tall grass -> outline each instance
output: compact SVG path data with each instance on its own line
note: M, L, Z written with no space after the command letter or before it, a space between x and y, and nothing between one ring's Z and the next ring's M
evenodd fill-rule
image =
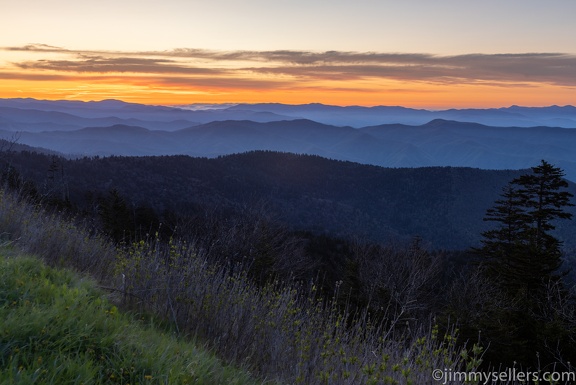
M13 244L23 251L40 257L53 266L67 266L82 272L88 272L100 280L105 280L111 278L113 265L116 254L115 248L103 238L97 234L91 233L86 226L71 220L64 220L59 213L51 212L44 209L38 204L31 203L21 196L15 193L0 189L0 241L6 244Z
M191 344L176 338L160 328L148 326L146 322L118 311L88 279L80 279L69 271L48 268L36 259L23 257L8 259L1 257L0 262L0 384L160 384L232 384L245 385L257 383L245 373L224 365L213 356Z
M127 300L171 320L180 333L195 336L210 343L226 359L246 365L263 377L289 383L318 384L364 384L393 383L421 384L430 382L433 368L475 368L480 362L481 351L476 347L470 355L456 347L455 329L447 334L439 333L438 328L427 323L417 330L396 327L395 320L401 318L401 314L388 314L388 323L374 321L366 310L352 314L336 306L336 297L326 300L320 297L314 284L304 292L298 286L273 282L263 287L257 286L249 279L241 265L214 265L198 254L194 246L173 240L167 246L153 240L135 243L117 260L116 273L125 277L123 282Z
M480 364L481 349L475 347L465 350L456 346L457 329L441 332L430 320L423 320L417 328L399 327L398 322L402 317L402 310L388 313L385 322L374 320L368 311L351 312L349 308L337 307L335 299L322 299L313 283L304 289L296 284L272 282L262 287L254 284L247 276L242 266L225 262L217 264L202 256L193 243L174 241L164 244L155 239L135 243L117 251L96 235L91 235L84 229L23 201L3 191L0 195L0 230L5 240L41 257L51 264L69 266L89 273L107 284L125 306L152 312L169 321L180 336L196 338L206 343L224 359L243 366L265 379L293 384L434 384L431 375L433 369L452 370L472 370Z

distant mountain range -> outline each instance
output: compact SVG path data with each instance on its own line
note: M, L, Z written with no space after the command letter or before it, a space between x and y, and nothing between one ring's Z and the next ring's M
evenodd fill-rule
M479 123L494 126L516 126L520 127L543 126L551 126L567 128L576 128L576 107L571 106L529 107L512 106L507 108L489 109L452 109L436 111L401 107L381 106L371 107L351 106L345 107L317 104L295 105L273 104L242 104L228 108L229 111L253 111L274 113L279 115L312 120L327 124L342 126L346 125L357 128L365 126L396 123L412 125L420 125L435 119L440 119Z
M114 122L107 124L99 124L97 126L117 124L136 125L152 129L175 129L212 121L233 120L249 120L257 122L266 122L283 120L306 119L326 124L359 128L365 126L396 123L411 125L420 125L435 119L440 119L479 123L494 126L514 126L521 127L544 126L570 128L576 128L576 107L572 106L529 107L513 106L504 108L429 110L390 106L363 107L359 106L334 106L315 103L299 105L292 105L273 103L249 104L196 104L181 106L156 106L122 102L118 100L106 100L95 102L67 101L51 101L26 98L22 99L0 99L0 108L14 108L27 111L20 111L25 115L36 115L32 110L48 112L58 112L88 119L105 118L117 118ZM0 116L10 121L9 111L0 109ZM94 126L97 124L77 121L82 127ZM0 129L6 129L7 122L0 123ZM42 119L31 119L36 123L41 123ZM21 119L17 117L13 123L17 123ZM45 130L40 125L36 129ZM149 122L147 126L141 121ZM162 123L158 126L152 125Z
M564 169L568 179L576 181L576 109L572 106L531 108L514 106L509 108L432 111L393 107L340 107L317 104L299 105L268 104L210 105L193 106L188 109L163 106L151 106L111 100L97 102L43 101L32 99L0 99L0 138L11 140L17 131L18 143L41 147L66 154L83 155L186 155L210 157L256 150L267 150L316 155L334 159L390 167L458 166L491 169L523 169L537 164L544 159ZM515 123L514 127L496 127L505 123Z

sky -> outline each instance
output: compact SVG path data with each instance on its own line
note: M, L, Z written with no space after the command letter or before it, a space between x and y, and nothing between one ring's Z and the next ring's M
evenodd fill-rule
M503 107L513 105L536 106L576 104L576 0L485 0L481 2L461 0L353 0L210 0L98 0L0 0L0 98L31 97L41 99L93 100L114 99L150 104L233 103L275 102L297 104L314 102L339 105L397 105L429 109Z

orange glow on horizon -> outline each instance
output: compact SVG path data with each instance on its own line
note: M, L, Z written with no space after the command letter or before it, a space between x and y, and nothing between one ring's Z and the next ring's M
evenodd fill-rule
M570 68L576 63L576 55L562 54L481 55L439 56L428 54L408 54L357 52L241 51L180 50L139 52L92 51L73 50L43 45L31 45L22 47L0 48L0 98L29 97L39 99L95 100L114 99L145 104L172 105L199 103L251 103L272 102L290 104L320 103L335 105L391 105L429 109L506 107L511 105L540 106L576 104L576 81Z
M575 104L574 89L550 85L536 84L531 86L503 85L442 85L412 82L413 83L384 85L367 88L361 84L345 84L349 89L343 89L341 84L332 84L328 82L320 82L302 87L289 87L277 89L252 89L213 87L206 86L193 88L180 85L155 84L151 81L127 77L122 81L111 82L106 80L88 82L81 79L57 80L53 81L3 80L0 84L0 98L30 98L52 100L67 100L94 101L108 99L118 99L127 102L160 105L181 105L197 103L274 103L296 104L319 103L344 106L349 105L373 106L380 105L392 105L416 108L441 109L454 108L495 108L513 105L534 106L562 105Z

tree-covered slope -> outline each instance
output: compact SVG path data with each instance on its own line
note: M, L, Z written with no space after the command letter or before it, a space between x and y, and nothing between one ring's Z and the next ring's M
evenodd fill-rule
M187 215L205 207L226 211L248 206L265 205L268 213L295 229L302 229L342 236L358 236L378 241L419 236L436 248L465 248L477 244L480 234L487 227L482 219L487 208L490 207L508 181L519 175L520 171L491 171L468 168L437 167L393 169L325 159L320 157L268 152L254 152L211 159L182 156L148 157L115 157L68 160L30 153L12 154L11 163L25 176L44 188L44 194L67 193L74 204L87 208L95 205L94 198L115 188L133 209L141 205L149 206L159 214L168 210ZM575 229L572 221L559 230L560 237L570 243L568 234ZM58 170L48 174L50 167Z

